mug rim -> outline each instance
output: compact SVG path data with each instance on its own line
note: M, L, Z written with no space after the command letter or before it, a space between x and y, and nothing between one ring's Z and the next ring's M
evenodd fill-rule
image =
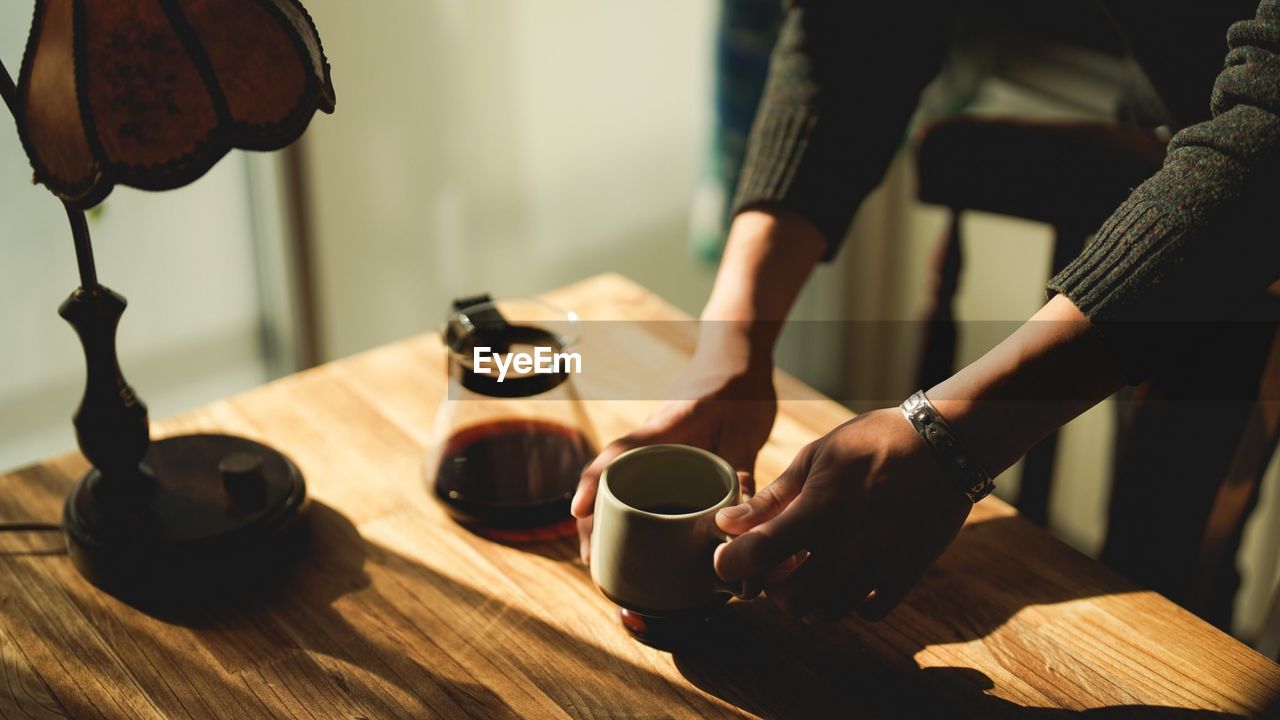
M700 447L676 443L660 443L636 447L619 454L607 465L601 473L598 492L604 493L609 499L628 510L651 518L676 520L693 518L717 510L739 490L737 473L729 463L718 455ZM684 452L691 451L710 460L724 473L730 484L723 495L717 500L706 507L698 510L680 514L658 513L640 508L621 500L612 490L608 482L608 471L617 462L629 456L656 451L674 451Z

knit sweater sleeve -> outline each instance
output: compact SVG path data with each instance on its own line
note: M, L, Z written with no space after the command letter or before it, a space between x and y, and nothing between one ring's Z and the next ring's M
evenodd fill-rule
M1104 224L1087 250L1049 283L1049 290L1068 296L1097 327L1130 380L1136 382L1160 366L1162 358L1179 355L1191 343L1205 340L1221 322L1247 319L1254 301L1280 276L1280 0L1262 0L1255 18L1237 23L1228 30L1226 63L1215 84L1211 101L1212 119L1180 131L1172 140L1162 169L1136 189Z
M923 88L938 70L947 18L937 0L878 4L872 14L862 4L845 0L788 0L778 41L771 58L764 95L749 137L747 153L733 206L734 213L759 206L780 206L809 219L828 241L827 259L833 256L863 198L879 183L900 141ZM911 28L910 39L905 39L899 28Z

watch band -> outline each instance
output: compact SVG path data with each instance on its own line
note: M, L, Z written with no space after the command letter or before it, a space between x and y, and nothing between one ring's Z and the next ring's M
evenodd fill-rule
M904 401L900 407L902 413L926 445L972 502L976 503L991 493L995 487L993 479L973 461L969 453L956 437L948 424L927 398L921 389Z

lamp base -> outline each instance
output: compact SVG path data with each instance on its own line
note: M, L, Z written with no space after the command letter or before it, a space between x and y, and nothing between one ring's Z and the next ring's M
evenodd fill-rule
M299 470L287 456L265 445L243 438L224 435L203 434L167 438L151 442L142 464L155 479L149 491L124 498L113 495L97 469L92 470L74 487L65 504L62 522L72 563L91 583L135 605L162 604L253 586L268 571L292 555L304 533L305 483Z

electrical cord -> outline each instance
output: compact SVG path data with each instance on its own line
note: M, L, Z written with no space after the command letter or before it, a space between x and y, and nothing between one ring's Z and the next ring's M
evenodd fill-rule
M57 532L61 534L62 528L59 524L43 522L0 522L0 533L46 533ZM0 557L17 556L51 556L64 555L68 552L66 547L60 543L55 547L20 550L0 549Z
M62 528L61 525L53 523L27 522L8 522L4 523L0 523L0 532L61 532Z

